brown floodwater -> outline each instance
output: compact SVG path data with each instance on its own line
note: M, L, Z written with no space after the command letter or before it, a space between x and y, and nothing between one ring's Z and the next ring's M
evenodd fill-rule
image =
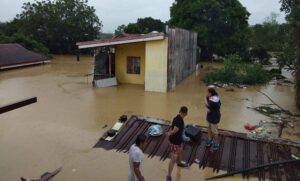
M186 119L187 123L205 125L205 109L203 101L206 93L206 86L200 81L207 66L217 66L213 64L205 64L204 68L189 77L178 85L173 91L166 93L145 92L143 86L122 84L116 87L96 89L91 86L91 78L84 75L93 72L93 64L92 57L82 57L81 61L77 62L75 56L56 56L50 64L4 71L0 72L0 104L2 105L32 96L38 96L38 103L0 115L0 180L18 180L21 176L32 179L37 178L46 171L52 171L62 166L63 170L52 180L102 180L106 181L115 180L127 180L128 164L128 159L126 154L92 148L106 129L101 128L105 125L112 126L121 114L138 114L170 120L176 115L180 106L185 105L189 108L189 114ZM222 102L222 119L219 128L242 132L246 132L242 126L247 122L256 124L261 120L268 120L268 118L252 110L247 108L270 102L265 96L255 90L257 89L266 93L279 105L291 111L296 112L293 86L266 85L261 87L250 87L246 89L237 89L233 92L227 92L223 89L218 89ZM145 160L144 168L146 179L152 181L165 180L168 162L162 162L155 158ZM218 175L210 169L201 170L195 165L188 169L175 169L173 173L177 181L184 181L203 180L209 176ZM299 123L295 123L295 128L289 128L284 131L283 137L299 140ZM241 180L240 175L226 180Z

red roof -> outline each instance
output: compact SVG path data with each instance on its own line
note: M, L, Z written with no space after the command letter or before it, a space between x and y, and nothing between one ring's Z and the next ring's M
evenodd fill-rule
M123 41L124 42L131 40L141 41L143 40L148 41L152 39L150 38L160 37L164 37L165 34L160 32L151 32L153 33L143 34L133 34L123 33L119 35L112 37L114 38L108 39L104 39L91 41L79 42L75 44L80 47L81 46L91 45L91 46L95 45L95 48L97 45L101 46L102 44L113 43L118 44L118 41L121 45Z

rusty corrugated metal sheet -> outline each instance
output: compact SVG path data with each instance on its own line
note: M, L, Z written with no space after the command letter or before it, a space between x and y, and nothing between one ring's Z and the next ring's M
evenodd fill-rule
M211 167L216 173L220 170L231 172L277 161L291 160L291 149L300 149L298 146L290 144L284 144L272 142L260 141L248 139L246 134L223 130L220 131L220 150L213 152L205 147L205 141L207 137L206 127L199 127L202 132L196 142L189 143L185 143L184 146L183 160L192 165L196 159L199 160L199 168ZM134 142L138 134L145 133L150 126L157 123L152 122L151 119L133 116L115 138L110 143L101 139L95 146L95 148L103 148L107 150L115 149L116 151L127 153L130 147ZM300 171L300 165L293 166L289 165L280 167L280 166L270 168L253 173L253 175L258 177L259 180L271 179L272 180L296 180L296 171ZM160 157L160 160L166 160L169 156L169 145L168 139L165 135L158 137L151 137L147 139L144 151L151 158L155 156ZM159 121L165 131L169 129L169 125ZM249 175L244 175L245 177L249 177Z
M24 64L38 62L42 62L48 59L46 57L28 50L18 44L0 44L0 67L3 66L7 66Z

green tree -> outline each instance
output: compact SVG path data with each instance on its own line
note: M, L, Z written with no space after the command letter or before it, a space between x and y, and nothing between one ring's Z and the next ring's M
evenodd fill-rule
M250 14L242 4L237 0L175 0L171 8L171 18L169 22L171 26L179 27L194 31L198 33L198 44L202 50L201 58L210 58L213 53L216 53L223 56L235 53L241 54L246 50L248 26L248 18Z
M151 33L149 32L156 31L163 32L165 28L165 23L158 19L154 19L150 17L145 17L147 18L139 18L136 23L130 23L126 26L127 25L120 25L115 31L115 35L117 35L123 33L142 34Z
M114 34L117 35L124 33L124 29L126 28L126 25L123 24L119 26L118 25L117 29L116 29Z
M17 32L17 28L15 23L11 22L0 22L0 35L9 36L11 36Z
M54 1L48 0L44 0L44 1L32 3L24 3L23 8L23 12L16 17L13 21L12 24L16 25L18 34L19 32L34 39L42 43L48 47L52 53L74 53L76 46L75 47L76 42L94 39L98 37L101 29L102 25L95 13L95 9L92 7L87 5L88 0L58 0Z
M11 22L0 22L0 43L17 43L21 45L29 50L42 54L50 58L49 49L44 46L43 44L38 42L32 38L24 35L20 33L16 33L17 31L17 27Z
M137 23L130 23L124 28L124 32L126 33L139 34L141 34L142 33L144 29L143 27L139 27Z
M289 36L290 27L288 23L280 24L277 21L278 14L274 13L271 13L271 15L265 19L265 21L261 24L257 24L253 26L250 27L250 35L249 37L250 47L254 49L264 49L268 51L282 51L283 47L283 43Z
M278 21L277 20L280 15L278 13L272 12L271 12L269 16L265 18L264 24L265 23L274 24L278 24Z
M292 24L290 25L294 28L291 34L293 40L290 45L292 50L294 51L293 56L295 56L294 63L295 71L296 91L296 98L297 106L300 110L300 0L279 0L282 4L281 10L285 12L287 15L287 20Z
M33 39L22 34L21 34L18 33L11 36L7 36L3 35L0 34L0 43L17 43L21 45L27 49L35 52L38 53L42 54L50 58L51 56L49 53L49 49L47 48L42 44L34 40Z
M5 29L7 25L6 23L2 22L0 22L0 35L5 35Z

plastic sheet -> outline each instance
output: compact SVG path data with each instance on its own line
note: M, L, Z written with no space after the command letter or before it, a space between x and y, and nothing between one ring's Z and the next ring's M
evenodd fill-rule
M147 132L149 136L159 136L163 134L163 130L161 126L162 125L155 124L157 125L153 125L149 127Z

